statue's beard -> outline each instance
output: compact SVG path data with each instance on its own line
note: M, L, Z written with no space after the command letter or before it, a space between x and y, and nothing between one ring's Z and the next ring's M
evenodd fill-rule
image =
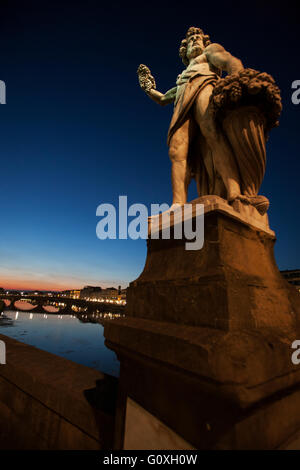
M193 46L191 51L192 55L192 58L194 58L198 56L203 53L203 48L200 46L197 45Z

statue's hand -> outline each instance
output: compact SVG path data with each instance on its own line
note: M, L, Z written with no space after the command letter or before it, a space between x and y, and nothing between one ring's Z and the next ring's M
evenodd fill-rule
M140 64L137 71L140 86L145 92L149 92L152 89L156 89L156 85L155 80L151 73L150 69L145 65L144 64Z

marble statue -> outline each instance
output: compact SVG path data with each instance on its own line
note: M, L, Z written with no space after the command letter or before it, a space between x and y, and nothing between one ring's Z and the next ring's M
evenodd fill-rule
M265 172L266 155L265 144L269 130L276 125L281 111L281 102L279 89L270 75L251 69L244 69L242 62L227 51L219 44L211 43L210 38L200 28L192 27L187 30L186 38L180 43L179 54L186 68L177 78L175 86L163 94L156 90L156 83L148 67L142 64L138 67L138 75L140 86L152 100L161 105L174 103L174 111L168 133L169 156L172 163L173 204L183 204L187 202L187 192L191 178L195 177L199 196L214 195L224 198L231 204L237 200L244 205L251 205L262 215L268 210L269 202L267 198L258 194ZM222 72L227 72L227 76L222 79Z

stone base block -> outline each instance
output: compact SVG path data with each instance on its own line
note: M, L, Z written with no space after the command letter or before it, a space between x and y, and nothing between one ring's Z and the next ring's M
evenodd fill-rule
M143 271L139 278L130 284L127 293L127 316L188 325L218 328L226 330L232 329L269 327L294 328L296 322L297 294L281 275L276 264L273 251L276 234L269 229L266 217L257 213L257 218L251 217L246 213L236 211L223 200L215 196L206 196L191 203L205 202L204 229L204 247L200 250L186 250L186 239L149 239L146 263Z

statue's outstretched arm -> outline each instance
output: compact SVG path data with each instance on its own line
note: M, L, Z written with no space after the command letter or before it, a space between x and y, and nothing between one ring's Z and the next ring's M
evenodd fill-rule
M146 91L146 94L157 103L163 106L168 104L172 102L174 102L176 96L177 88L178 87L174 87L166 92L165 94L161 93L158 91L154 89L152 89L148 91Z
M138 75L139 83L141 87L146 94L157 103L163 106L168 104L174 101L176 96L177 86L169 90L164 94L156 90L156 85L154 77L152 76L149 68L143 64L140 64L137 71Z
M225 71L229 74L233 74L238 72L244 69L242 62L238 59L225 50L220 44L213 43L206 47L204 51L208 61L210 63L216 67Z

